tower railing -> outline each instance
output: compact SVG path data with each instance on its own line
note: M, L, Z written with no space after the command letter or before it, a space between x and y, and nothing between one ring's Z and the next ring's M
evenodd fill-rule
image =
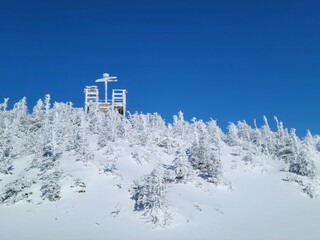
M91 107L94 107L99 110L107 113L108 109L112 108L116 110L121 114L125 116L126 110L126 99L127 91L124 89L113 89L112 92L112 97L111 99L107 99L108 95L108 86L107 88L108 82L117 82L117 77L110 76L109 74L103 74L103 78L95 80L97 81L95 82L104 82L105 84L105 99L103 100L99 99L99 91L97 87L98 86L87 86L85 89L85 111L87 112L89 111Z

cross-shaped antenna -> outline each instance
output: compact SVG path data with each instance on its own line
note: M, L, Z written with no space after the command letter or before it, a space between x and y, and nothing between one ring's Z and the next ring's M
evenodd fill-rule
M108 82L117 82L117 77L115 76L111 76L107 73L104 73L102 78L96 80L95 82L104 82L105 84L105 103L108 103L108 99L107 96L108 92L108 88L107 86Z

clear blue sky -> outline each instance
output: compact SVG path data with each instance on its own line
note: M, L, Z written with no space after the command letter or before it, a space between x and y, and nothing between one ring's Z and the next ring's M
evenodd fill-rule
M286 0L268 1L217 1L185 0L139 1L103 0L99 1L37 0L0 0L0 98L9 97L12 103L26 95L29 105L34 105L37 99L50 92L54 101L70 101L79 107L83 105L83 89L85 85L90 85L105 72L118 76L119 82L111 85L117 88L127 88L129 92L128 99L128 109L132 112L158 112L168 121L172 121L172 115L182 110L189 121L194 116L198 119L209 120L212 116L224 129L229 121L245 120L251 124L255 117L260 124L263 114L271 119L276 114L289 128L296 127L301 137L308 128L314 133L320 134L320 2L315 0L305 1Z

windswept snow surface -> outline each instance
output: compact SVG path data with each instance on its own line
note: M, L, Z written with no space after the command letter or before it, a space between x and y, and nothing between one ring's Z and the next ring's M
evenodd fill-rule
M320 195L319 190L320 138L308 132L304 139L298 139L294 130L288 131L276 118L277 130L272 132L265 118L265 125L260 128L252 128L244 122L231 123L227 133L223 133L213 120L207 123L195 120L188 122L183 119L182 113L174 117L173 124L166 124L158 114L133 114L124 120L118 113L110 111L107 115L94 111L85 114L83 110L73 108L71 104L56 103L50 107L50 96L46 96L44 102L39 101L32 114L27 112L26 99L21 99L11 111L0 107L0 240L90 240L115 239L126 240L172 239L179 240L211 239L228 240L287 240L318 240L320 235Z
M119 155L116 174L107 174L98 169L104 160L103 150L96 150L94 160L86 164L75 162L74 157L66 155L62 157L61 166L66 176L62 181L61 200L54 202L44 202L39 198L35 197L31 202L20 202L13 205L0 207L0 219L1 239L5 240L70 239L135 239L139 240L146 239L255 239L318 239L320 232L319 226L320 216L320 198L310 198L298 190L296 184L289 184L282 180L287 173L277 171L276 164L267 167L261 166L246 165L241 162L240 157L231 156L228 146L223 151L222 159L226 167L223 169L225 184L217 187L200 179L187 183L173 184L168 187L168 196L169 208L172 215L172 223L164 228L157 228L139 213L134 211L134 201L130 199L130 191L133 181L141 176L148 173L160 163L168 163L173 157L160 150L146 151L142 148L135 149L151 157L138 163L130 156L133 149L127 142L118 142ZM2 177L1 186L20 175L24 174L23 170L28 166L28 159L22 159L13 175ZM86 184L85 192L78 193L79 188L73 187L75 179L79 179ZM36 185L31 191L38 192ZM268 159L271 163L275 161Z

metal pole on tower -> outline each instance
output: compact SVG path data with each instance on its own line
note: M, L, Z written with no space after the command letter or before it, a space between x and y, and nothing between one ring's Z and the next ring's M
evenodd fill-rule
M107 87L108 82L117 82L117 77L113 76L111 76L107 73L104 73L102 78L101 79L97 79L96 82L104 82L105 84L105 102L107 105L108 101L108 85Z
M107 96L108 98L108 93L107 95L108 91L107 84L108 84L108 80L109 79L105 78L105 102L107 105L108 100Z

